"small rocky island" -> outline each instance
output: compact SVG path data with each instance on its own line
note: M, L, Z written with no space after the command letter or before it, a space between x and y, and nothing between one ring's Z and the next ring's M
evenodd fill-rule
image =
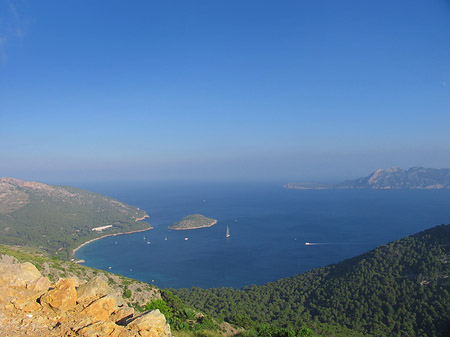
M169 226L169 229L178 230L186 230L203 228L210 227L217 223L217 220L210 218L208 218L200 214L193 214L195 215L190 215L186 216L179 221Z

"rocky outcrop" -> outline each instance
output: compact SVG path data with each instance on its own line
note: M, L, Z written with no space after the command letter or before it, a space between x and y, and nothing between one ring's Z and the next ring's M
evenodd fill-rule
M165 317L157 310L152 310L144 313L135 318L131 319L127 326L133 331L140 335L138 336L147 337L170 336L170 329L166 322Z
M75 282L72 278L62 279L53 284L45 277L30 263L22 263L3 257L0 261L0 336L104 336L121 337L136 336L167 337L171 336L170 329L164 316L157 310L150 311L134 316L134 310L126 305L122 298L102 278L94 278L84 284L77 287Z
M40 303L45 311L54 311L55 313L62 314L69 311L74 309L77 303L77 296L74 279L62 279L57 282L54 286L54 288L50 290L40 297Z
M0 266L0 303L4 303L8 309L14 309L26 312L30 312L40 308L40 306L37 301L48 289L50 285L48 278L42 276L35 266L28 262L21 264L15 263L16 261L12 259L6 262L2 262L8 259L2 259ZM0 311L2 308L0 305Z

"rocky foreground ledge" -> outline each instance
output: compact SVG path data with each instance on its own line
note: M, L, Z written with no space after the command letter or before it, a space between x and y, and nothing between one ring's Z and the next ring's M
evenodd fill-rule
M47 277L43 277L34 265L28 262L22 263L11 257L3 255L0 260L0 336L84 336L88 337L99 336L124 337L132 336L153 337L167 337L171 336L170 328L164 316L158 310L148 311L136 316L134 314L134 309L127 306L120 295L113 290L102 278L96 277L83 284L77 284L75 280L70 278L62 279L52 284Z

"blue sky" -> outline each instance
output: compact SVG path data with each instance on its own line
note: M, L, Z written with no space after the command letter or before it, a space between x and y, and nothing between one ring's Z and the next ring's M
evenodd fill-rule
M163 1L26 1L0 0L0 175L50 182L106 180L230 180L337 181L366 175L378 168L401 166L450 167L450 2L445 0L409 1L322 0L312 1L179 0Z

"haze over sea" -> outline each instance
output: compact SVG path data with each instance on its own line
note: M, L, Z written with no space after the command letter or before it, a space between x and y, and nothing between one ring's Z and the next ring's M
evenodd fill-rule
M163 288L171 287L176 288L199 286L203 288L227 286L238 288L253 284L261 284L297 274L358 255L380 245L437 225L450 222L450 190L290 190L282 188L282 183L182 183L100 184L96 183L81 187L116 198L124 202L145 210L151 217L147 220L155 229L145 232L106 238L82 247L75 256L86 261L85 265L106 270L151 283ZM217 224L209 228L185 231L171 231L167 227L184 216L199 213L218 220ZM226 226L231 230L231 238L225 238ZM315 243L306 247L305 242Z

